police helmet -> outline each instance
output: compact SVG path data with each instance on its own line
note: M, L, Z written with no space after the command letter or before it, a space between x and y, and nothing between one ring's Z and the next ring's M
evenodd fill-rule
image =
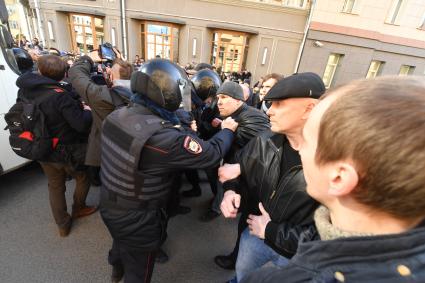
M33 61L29 53L25 50L21 48L13 48L13 52L20 72L22 73L29 70L33 70L32 69L34 65Z
M160 58L147 61L140 67L139 71L134 72L131 77L131 90L139 95L145 96L163 108L169 111L174 111L178 109L182 101L182 95L189 90L190 95L190 82L184 70L176 64L166 59L158 59Z
M218 89L221 86L222 82L219 76L215 71L208 69L204 69L200 71L199 71L193 76L191 80L194 86L197 95L203 100L204 100L211 96L215 96Z
M194 69L196 70L194 71L200 71L206 69L213 70L213 66L207 63L200 63L196 65Z

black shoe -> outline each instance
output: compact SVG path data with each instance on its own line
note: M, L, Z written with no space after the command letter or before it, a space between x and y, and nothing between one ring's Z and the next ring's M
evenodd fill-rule
M233 270L235 269L235 265L236 261L231 255L223 256L225 255L219 255L214 258L214 262L220 267L224 269Z
M219 216L221 214L219 213L218 213L212 210L208 210L206 214L205 214L199 219L203 222L209 222L213 220Z
M202 192L200 188L193 188L190 190L184 191L182 192L182 196L187 197L197 197L201 196Z
M111 282L116 283L117 283L123 278L124 274L124 269L122 265L113 265L112 273L111 278Z
M158 263L164 263L168 261L169 259L168 255L161 249L159 249L159 251L157 253L155 260Z

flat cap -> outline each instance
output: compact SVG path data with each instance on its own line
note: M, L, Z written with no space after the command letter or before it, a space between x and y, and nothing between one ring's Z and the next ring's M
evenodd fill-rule
M217 95L222 94L229 96L235 99L241 100L243 101L244 99L243 90L241 86L237 83L230 81L226 81L221 85L217 91Z
M285 78L279 81L272 87L264 98L264 100L268 101L281 100L291 98L311 98L318 99L321 95L325 93L326 89L322 79L316 74L311 72L307 72L303 73L298 73Z

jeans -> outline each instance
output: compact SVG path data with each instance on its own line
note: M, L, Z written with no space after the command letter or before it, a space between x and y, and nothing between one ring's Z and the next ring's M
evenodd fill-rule
M261 239L253 235L250 235L247 227L243 232L241 236L238 255L236 263L236 274L237 282L240 282L244 276L270 262L274 264L279 267L285 266L290 260L280 255L276 252L270 247Z

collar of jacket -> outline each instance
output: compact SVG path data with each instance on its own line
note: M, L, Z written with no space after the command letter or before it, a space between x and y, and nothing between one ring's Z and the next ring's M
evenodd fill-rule
M416 228L410 230L403 233L397 234L370 236L357 236L325 241L321 241L315 229L305 230L301 236L299 247L297 253L292 259L293 264L304 266L306 268L314 270L323 270L331 266L339 266L357 264L364 264L367 262L379 262L392 261L396 259L410 258L415 255L425 255L425 223L423 223Z
M288 141L285 135L281 134L274 133L270 138L269 138L272 144L278 149L283 147L284 143Z
M126 80L118 79L113 81L113 87L123 87L128 89L131 90L130 84L130 80Z
M240 113L246 110L248 106L245 102L237 109L237 110L230 115L230 117L231 117L236 120Z

